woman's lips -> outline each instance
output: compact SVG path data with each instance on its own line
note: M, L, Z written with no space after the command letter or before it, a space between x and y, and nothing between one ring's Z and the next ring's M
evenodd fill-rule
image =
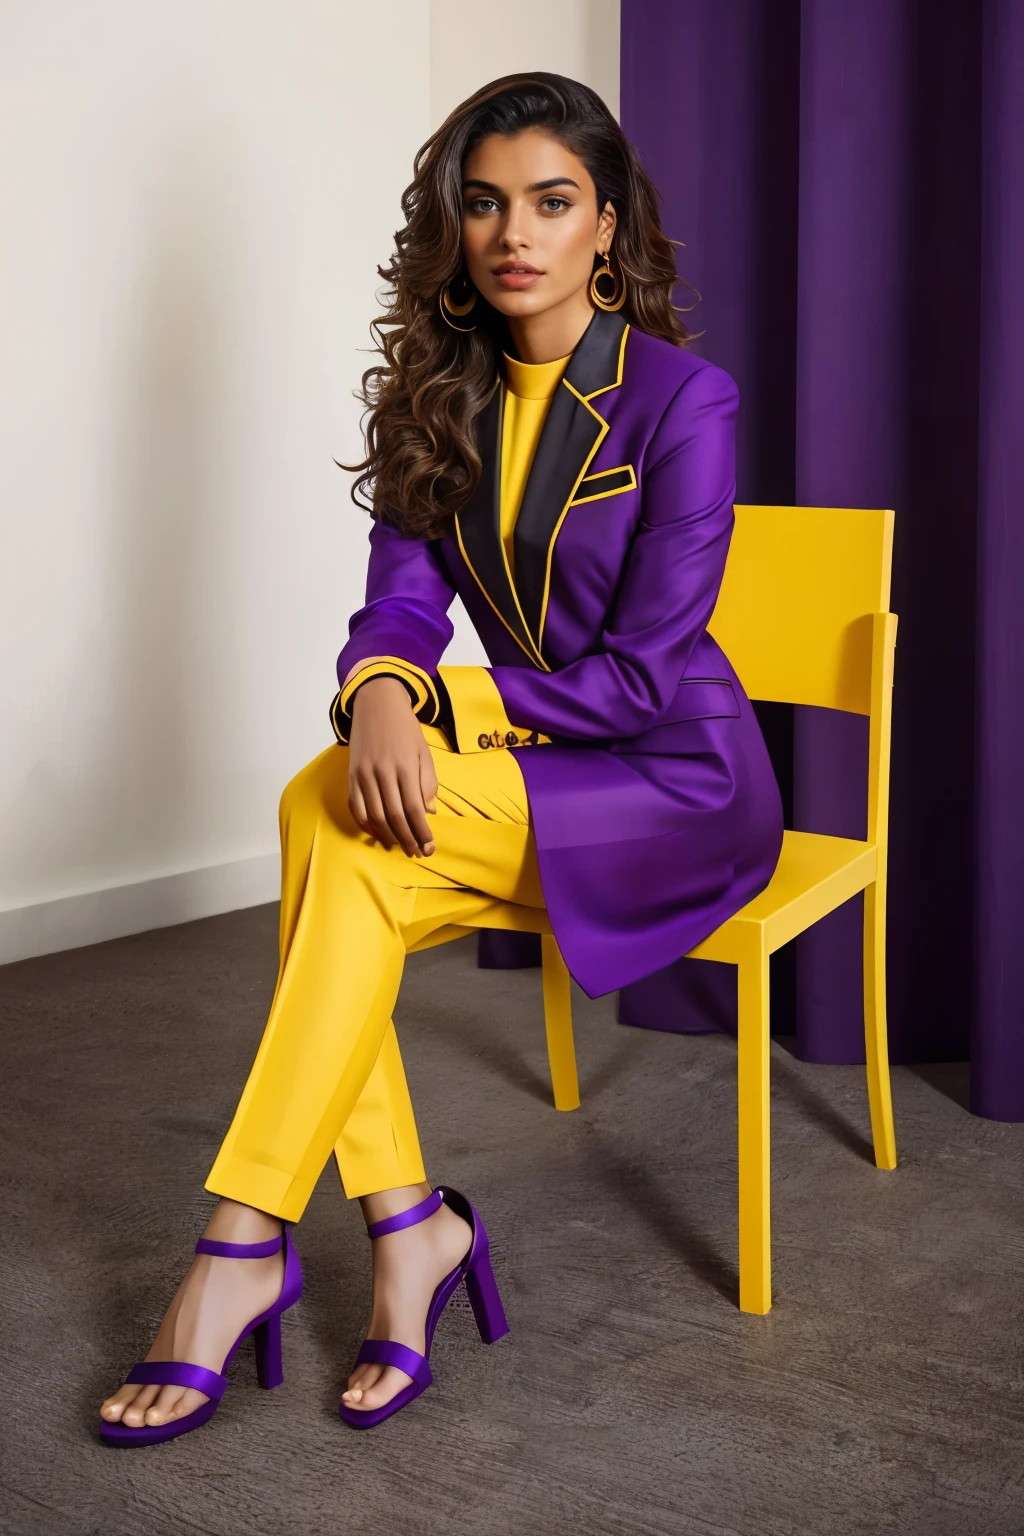
M535 270L526 271L518 270L499 271L494 274L497 281L504 289L517 290L529 288L538 281L543 274Z

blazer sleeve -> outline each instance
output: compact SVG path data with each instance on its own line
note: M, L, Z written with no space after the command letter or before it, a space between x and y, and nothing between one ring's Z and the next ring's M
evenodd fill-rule
M724 572L734 519L735 475L735 425L740 393L726 371L708 363L689 376L672 398L650 440L642 461L641 514L627 557L617 598L597 651L551 674L503 665L489 670L508 718L550 735L582 740L634 737L659 719L673 699L695 645L712 616Z
M339 741L347 742L351 728L351 702L358 687L375 675L397 676L408 688L417 717L427 725L437 720L441 705L436 680L439 661L454 632L447 613L456 593L432 542L405 538L387 523L376 519L371 528L365 604L349 621L349 638L337 660L339 691L331 705L331 721Z

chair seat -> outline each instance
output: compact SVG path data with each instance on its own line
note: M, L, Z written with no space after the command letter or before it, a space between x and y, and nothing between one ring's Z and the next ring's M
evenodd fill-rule
M877 857L875 845L864 841L786 830L778 864L768 887L689 953L690 957L738 963L740 946L753 925L764 929L770 954L869 885L876 877ZM432 933L414 949L427 949L471 933L480 927L551 935L552 929L546 910L499 903L479 923L463 926L449 925Z
M769 886L689 953L692 957L738 964L741 950L747 950L752 927L760 929L771 954L874 881L877 869L877 853L875 844L851 839L786 830L778 864Z

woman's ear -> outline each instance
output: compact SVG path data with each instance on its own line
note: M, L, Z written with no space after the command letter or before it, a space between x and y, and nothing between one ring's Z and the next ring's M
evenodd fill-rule
M599 216L596 247L598 254L602 254L610 248L617 225L617 216L614 208L609 200Z

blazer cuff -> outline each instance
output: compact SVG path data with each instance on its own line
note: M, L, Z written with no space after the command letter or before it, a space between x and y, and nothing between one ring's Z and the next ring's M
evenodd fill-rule
M351 703L359 687L373 678L383 676L393 677L403 683L409 693L414 712L421 723L429 725L437 721L440 710L440 698L433 681L429 675L414 665L396 657L378 657L355 673L334 698L330 711L331 724L340 743L347 744L351 730Z
M509 720L501 696L488 668L480 666L440 666L437 673L440 708L438 721L458 754L471 754L497 749L549 744L551 739L527 726L515 724Z

